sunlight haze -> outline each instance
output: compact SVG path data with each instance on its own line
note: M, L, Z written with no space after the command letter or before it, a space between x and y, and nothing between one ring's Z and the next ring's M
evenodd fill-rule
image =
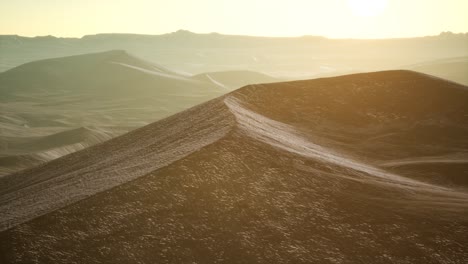
M199 33L217 32L227 34L273 36L287 36L318 35L333 38L385 38L436 35L444 31L451 31L457 33L468 31L468 17L464 14L468 8L468 1L462 0L373 0L331 0L327 1L307 0L274 1L264 0L240 0L236 1L218 0L201 0L197 1L177 0L169 1L131 0L113 1L109 0L93 1L89 0L75 1L64 0L60 1L45 0L40 2L29 0L17 0L15 1L1 1L0 6L0 34L14 34L29 36L51 35L65 37L80 37L88 34L113 33L161 34L184 29Z
M384 12L388 4L388 0L348 0L349 5L351 9L352 9L354 13L360 16L375 16L379 15L383 12Z

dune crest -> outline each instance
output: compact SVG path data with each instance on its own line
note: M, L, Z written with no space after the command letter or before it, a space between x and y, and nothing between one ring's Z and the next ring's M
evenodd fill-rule
M387 71L321 79L247 86L106 142L60 158L38 167L0 178L0 210L7 213L0 216L0 239L11 241L9 245L0 244L0 255L6 261L49 261L63 263L76 261L110 263L115 261L151 263L156 259L166 262L316 263L326 260L333 262L430 262L435 259L446 263L460 263L467 257L468 193L466 186L466 163L445 162L436 170L426 157L443 161L448 157L458 157L467 149L468 90L463 86L410 71Z

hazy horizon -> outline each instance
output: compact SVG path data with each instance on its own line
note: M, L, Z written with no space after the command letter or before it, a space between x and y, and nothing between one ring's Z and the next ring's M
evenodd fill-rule
M124 0L117 3L107 0L97 2L89 1L72 2L66 1L55 2L47 0L38 5L29 0L0 3L0 15L2 22L0 28L0 35L19 35L28 37L52 35L59 37L79 37L103 33L114 34L135 34L158 35L176 31L182 29L203 34L216 32L220 34L275 37L321 36L333 39L370 39L419 37L437 35L442 32L464 33L468 31L468 19L463 12L468 9L468 2L460 0L437 1L369 0L355 0L307 1L302 0L282 1L273 3L264 0L248 1L244 0L233 3L225 1L203 0L197 2L180 0L168 2L141 0L134 1Z
M364 40L369 40L404 39L417 38L430 37L434 37L439 36L445 33L457 35L458 34L468 34L468 31L457 32L449 31L443 31L429 35L423 35L400 37L383 37L379 38L351 37L330 37L322 35L317 35L307 34L303 35L279 36L254 35L242 34L232 34L221 32L196 32L186 29L181 28L177 30L168 32L149 34L144 33L122 32L101 32L86 34L78 36L64 36L51 34L39 35L32 35L10 34L0 34L0 36L15 36L29 38L51 37L60 38L80 39L87 36L104 35L131 35L154 36L158 36L172 34L180 32L187 32L199 35L206 35L215 34L227 36L259 37L260 38L290 38L313 37L320 37L332 40L347 40L351 39Z

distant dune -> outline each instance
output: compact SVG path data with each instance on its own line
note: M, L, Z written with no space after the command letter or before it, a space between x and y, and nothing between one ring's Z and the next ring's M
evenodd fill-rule
M162 67L136 58L123 51L116 50L107 52L44 60L25 64L0 74L0 107L2 114L0 118L0 176L50 160L101 142L126 132L215 97L224 93L217 86L210 82L194 81L189 77L171 71Z
M237 71L233 71L213 72L205 73L196 75L191 78L207 82L211 82L227 90L231 90L234 88L238 88L242 87L246 85L260 83L267 83L278 82L282 79L275 78L261 73L250 71Z
M98 143L178 112L248 84L272 82L280 80L263 74L249 71L233 71L209 73L192 76L181 74L135 57L122 50L112 51L37 61L25 64L0 74L0 107L2 115L0 117L0 176L22 169L28 168Z
M1 263L153 263L157 261L163 263L463 263L468 257L468 173L468 151L468 87L419 73L407 71L387 71L302 81L250 85L121 136L31 169L0 178L0 227L0 242L0 259Z
M461 84L468 85L468 57L459 57L453 58L443 59L421 63L404 67L405 68L424 73L436 76L441 78L446 79L457 82Z
M105 141L125 132L126 130L119 131L117 130L101 129L83 128L84 127L60 132L48 136L32 137L15 137L1 138L4 143L9 144L0 150L0 175L5 175L21 169L25 169L41 163L49 161L85 148Z

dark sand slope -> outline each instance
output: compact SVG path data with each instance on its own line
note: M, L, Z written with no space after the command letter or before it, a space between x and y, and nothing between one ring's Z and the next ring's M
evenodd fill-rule
M468 152L468 87L408 71L389 71L306 81L249 86L96 146L66 156L39 167L1 178L0 209L1 213L0 258L1 263L394 263L465 263L468 258L468 174L463 162ZM444 163L444 167L433 171L429 165Z
M105 52L38 61L25 64L0 74L0 176L50 160L96 144L183 110L218 96L224 93L219 87L210 82L199 81L136 58L122 50Z

